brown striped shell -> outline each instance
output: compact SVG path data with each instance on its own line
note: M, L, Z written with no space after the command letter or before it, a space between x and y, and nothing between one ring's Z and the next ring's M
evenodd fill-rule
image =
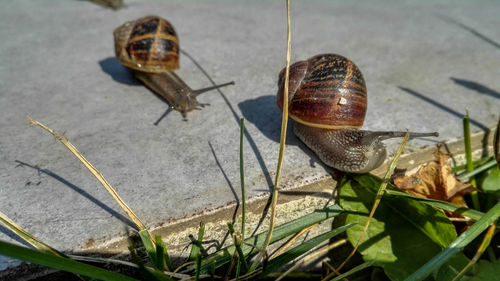
M114 30L115 50L116 56L120 63L129 68L143 72L158 73L179 68L179 43L176 32L173 27L168 21L157 16L147 16L136 20L127 22L120 26Z
M347 58L334 54L321 54L302 61L297 62L290 66L289 83L289 116L300 123L310 126L329 129L354 128L362 128L367 108L367 93L365 83L362 74L356 65ZM285 74L285 68L279 74L277 103L282 111Z

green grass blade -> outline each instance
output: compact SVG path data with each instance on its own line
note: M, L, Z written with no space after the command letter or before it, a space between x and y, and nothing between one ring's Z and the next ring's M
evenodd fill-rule
M240 261L237 265L235 275L235 281L238 281L240 277L241 269L241 263Z
M161 236L157 236L155 237L156 251L156 264L154 264L154 267L160 271L162 271L162 273L165 269L165 247L161 238Z
M156 256L157 254L158 259L161 259L162 261L163 266L166 266L166 269L171 272L174 270L172 265L171 260L165 245L163 242L163 239L162 241L161 236L156 236L156 240L155 242L157 249ZM158 248L162 248L161 249L159 252ZM161 254L161 258L160 256Z
M152 281L173 281L174 279L169 276L165 275L164 272L157 269L153 269L146 267L141 267L143 276L142 277L141 279L143 280Z
M474 166L474 170L475 170L479 167L492 160L494 160L494 157L492 156L486 156L488 157L484 157L475 161L473 161ZM457 174L466 170L466 164L462 164L464 165L457 165L453 167L452 168L452 172L455 174Z
M273 243L294 234L303 229L312 225L341 214L344 211L337 205L333 205L324 209L318 210L310 214L289 222L275 228L270 243ZM210 267L213 266L218 267L231 261L235 248L234 246L229 246L209 256L202 261L202 273L205 274L210 272ZM255 236L245 239L245 242L256 246L257 248L262 246L266 237L267 233L263 232ZM253 247L243 244L242 246L242 250L245 256L258 251ZM188 270L192 271L194 267L189 267Z
M487 162L482 165L479 166L473 170L473 171L462 174L458 176L457 177L458 180L463 181L469 180L472 177L484 171L489 169L497 164L495 159L491 159L493 160Z
M435 256L406 279L406 281L412 281L423 280L442 265L449 259L457 253L464 247L466 246L477 237L500 217L500 203L497 203L494 207L489 210L486 214L468 229L464 232L451 244L447 248L437 255Z
M78 262L71 259L57 256L51 254L45 253L19 246L2 241L0 241L0 254L3 255L12 257L20 260L45 266L52 268L69 272L101 280L114 281L131 281L138 280L118 273L116 273L97 267Z
M269 261L265 269L257 278L263 277L270 273L275 271L292 261L296 258L306 253L313 248L319 246L323 242L339 234L345 232L349 228L355 225L355 222L347 225L334 229L326 233L317 236L287 251L275 258Z
M500 170L500 117L495 131L495 132L493 144L494 154L497 164L497 165Z
M465 149L466 163L466 171L470 173L474 170L474 168L472 158L471 146L470 127L468 112L466 110L466 113L463 119L464 142ZM473 206L476 210L480 210L480 207L478 195L476 190L475 190L471 193L471 197L473 205ZM476 180L473 176L470 180L471 183L474 188L477 188Z
M484 213L476 210L453 204L449 202L432 199L419 197L401 191L391 190L387 190L386 195L393 196L409 198L432 206L438 208L462 215L476 221L480 219L484 216Z
M201 262L202 260L201 255L197 255L195 258L195 266L196 264L195 275L194 279L195 281L199 280L201 267Z
M145 229L142 230L138 232L144 247L153 265L157 264L156 248L151 239L150 233Z
M37 249L43 252L50 253L59 256L65 256L55 249L44 243L30 233L25 230L18 225L4 214L0 211L0 224L14 233Z
M228 225L229 231L231 235L233 238L233 244L235 247L238 254L238 259L237 268L243 267L243 271L246 272L248 269L248 265L245 259L245 256L241 248L242 242L241 238L237 237L235 234L234 230L234 226L229 221Z
M200 226L199 228L197 240L193 242L193 243L189 257L189 260L192 261L196 261L196 257L201 255L201 247L204 235L205 229L205 224L202 222L200 222Z
M325 281L327 280L336 281L342 280L347 277L358 272L367 268L373 265L374 261L369 261L371 262L366 262L359 265L340 275L335 278L331 279L329 278L334 277L332 276L336 274L334 272L332 273L328 276L323 279Z
M240 120L240 174L241 194L241 198L242 204L241 202L242 210L241 232L242 238L243 240L245 237L245 232L246 212L246 202L244 174L244 156L243 149L244 145L243 141L244 137L244 120L242 117Z
M481 256L488 248L490 244L494 234L495 234L496 227L493 223L493 225L490 225L484 236L484 237L475 255L474 256L466 266L457 274L453 280L454 281L460 280L461 277L466 274L473 265L478 261ZM496 261L495 257L492 261Z

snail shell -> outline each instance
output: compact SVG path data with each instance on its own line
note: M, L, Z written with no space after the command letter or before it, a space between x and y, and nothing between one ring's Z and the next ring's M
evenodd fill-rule
M367 92L363 76L357 66L347 58L334 54L321 54L304 61L300 61L290 66L289 83L289 116L296 121L309 126L329 129L352 128L360 128L363 124L367 108ZM279 74L277 103L282 111L285 74L285 68Z
M166 20L156 16L147 16L136 20L127 22L114 30L115 48L115 54L120 63L127 67L141 72L158 73L175 70L179 68L179 41L176 33L172 25Z

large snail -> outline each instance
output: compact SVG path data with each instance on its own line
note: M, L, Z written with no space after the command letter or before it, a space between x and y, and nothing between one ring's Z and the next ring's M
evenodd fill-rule
M290 66L289 79L289 116L296 121L294 127L294 133L303 142L327 165L344 172L362 173L371 171L383 163L387 155L383 140L396 137L403 137L406 132L389 132L359 130L363 124L366 112L367 96L366 87L362 74L355 64L347 58L334 54L322 54L297 62ZM282 111L285 74L285 68L279 74L277 103ZM439 136L435 133L410 133L410 137L416 137Z
M153 91L166 99L172 108L178 110L185 119L187 112L198 109L203 106L196 99L197 96L204 92L225 86L235 84L231 82L196 90L193 90L172 71L179 68L179 41L176 33L172 25L167 21L157 16L147 16L136 20L127 22L115 29L114 34L115 50L116 56L120 63L130 69L137 78Z

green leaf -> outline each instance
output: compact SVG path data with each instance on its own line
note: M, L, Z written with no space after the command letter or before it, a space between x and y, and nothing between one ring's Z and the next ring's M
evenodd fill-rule
M112 272L101 268L78 262L69 258L59 257L52 254L43 253L38 251L19 246L2 241L0 241L0 254L16 258L20 260L45 266L60 270L61 270L101 280L118 281L131 281L138 280L121 274Z
M384 197L385 204L392 209L391 210L404 218L418 229L425 234L432 240L444 248L454 241L457 237L455 228L443 212L435 209L427 205L410 199L392 198ZM368 174L363 175L356 175L353 179L367 190L374 194L375 194L380 184L382 184L382 180L375 176ZM389 185L387 189L396 190L395 186Z
M453 204L449 202L420 197L409 194L404 192L393 190L388 190L386 195L397 197L403 197L407 198L424 203L431 206L452 212L469 218L476 221L480 219L485 213L476 210ZM500 224L499 225L500 228Z
M497 203L494 207L489 210L485 215L464 232L451 244L445 249L430 260L410 276L406 280L411 281L421 280L425 278L456 254L463 248L473 241L476 238L487 228L497 220L500 216L500 203Z
M420 202L406 198L384 196L364 237L359 249L365 261L375 261L375 264L382 267L387 275L393 280L403 280L427 261L455 240L456 236L455 229L443 212ZM345 215L345 223L359 222L359 224L347 230L347 236L352 245L356 244L362 232L379 186L383 181L372 175L364 174L362 175L349 175L339 190L339 204L347 211Z
M450 259L437 270L433 274L434 280L445 281L452 281L469 262L470 260L462 253L458 253ZM461 281L468 280L466 276L461 277L463 278L457 279Z
M483 281L498 280L498 279L500 275L500 260L494 261L496 262L491 262L484 260L480 260L477 265L478 265L478 270L476 275L469 280L472 281Z
M484 173L485 175L481 179L481 189L486 193L493 193L498 196L500 196L500 172L499 168L496 166Z

